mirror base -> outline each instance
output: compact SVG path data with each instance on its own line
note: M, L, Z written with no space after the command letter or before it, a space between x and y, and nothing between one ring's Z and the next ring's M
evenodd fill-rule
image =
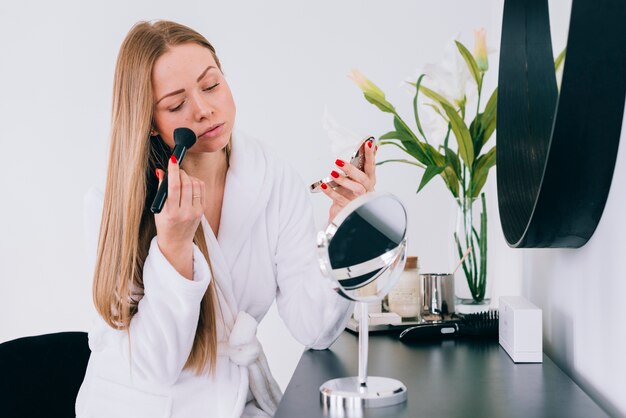
M323 404L324 411L337 412L341 415L345 413L356 412L360 411L364 408L383 407L401 403L407 401L407 389L403 383L394 379L383 377L375 377L367 376L367 386L364 387L360 386L358 377L350 377L333 379L326 382L320 387L320 397Z

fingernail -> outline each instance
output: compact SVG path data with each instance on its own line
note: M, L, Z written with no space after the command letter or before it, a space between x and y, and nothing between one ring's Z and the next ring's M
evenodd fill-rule
M340 167L344 167L345 164L344 161L343 161L339 159L338 158L335 162L336 165Z
M376 152L378 150L378 146L376 144L375 149Z
M370 141L372 140L368 141L368 147L371 148L372 148L372 141Z
M324 183L321 184L322 189L326 190L328 186Z
M339 173L337 173L337 172L333 170L331 173L331 176L335 178L338 178L339 177Z
M158 167L156 170L155 168L155 174L158 179L160 179L159 171Z
M175 156L173 154L170 158L170 161L175 164L177 163L177 160Z

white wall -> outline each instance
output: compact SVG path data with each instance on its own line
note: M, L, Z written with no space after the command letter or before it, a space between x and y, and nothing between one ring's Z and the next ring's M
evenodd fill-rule
M601 221L591 240L581 249L551 249L507 250L508 254L514 252L521 261L522 284L521 293L543 310L544 351L612 416L626 417L626 336L621 318L625 305L626 285L623 258L626 251L624 207L626 203L626 191L623 184L626 174L626 124L622 126L621 143L618 153L611 189ZM549 0L554 54L558 54L566 44L571 0ZM501 16L503 1L494 3L494 13Z
M166 18L184 23L200 31L215 45L236 97L239 127L269 141L283 157L292 160L307 183L329 173L334 160L321 120L325 104L338 121L357 133L381 135L391 129L391 119L366 102L346 75L355 66L378 83L409 118L411 97L402 82L425 63L439 60L445 43L458 33L467 45L473 42L471 29L492 26L492 2L455 0L421 2L409 1L241 1L108 1L86 2L62 0L56 2L11 0L0 3L0 144L4 152L0 183L0 342L27 335L68 330L87 330L93 310L91 299L91 272L87 270L83 240L82 198L89 185L103 182L106 166L113 71L118 47L132 24L139 20ZM420 174L414 167L385 165L378 170L378 190L389 190L405 201L410 213L410 253L421 256L423 264L436 264L446 257L452 211L450 198L438 180L416 198L415 192ZM285 386L303 349L288 335L273 308L261 326L260 337L265 343L270 363L281 386ZM323 195L312 196L318 225L326 222L328 203ZM379 153L381 159L397 155L385 147Z

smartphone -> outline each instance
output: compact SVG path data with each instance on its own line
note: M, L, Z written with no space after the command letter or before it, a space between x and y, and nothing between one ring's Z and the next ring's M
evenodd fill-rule
M350 158L350 163L357 168L363 172L365 161L365 147L368 141L372 141L373 147L376 141L373 136L369 136L361 141L358 145L353 153ZM316 193L321 191L321 184L325 183L333 189L339 186L334 182L332 177L327 177L315 182L310 185L310 189L311 193Z

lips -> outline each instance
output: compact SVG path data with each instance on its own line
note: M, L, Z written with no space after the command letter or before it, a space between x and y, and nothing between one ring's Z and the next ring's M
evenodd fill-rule
M224 123L219 123L209 127L208 129L198 136L198 138L207 138L216 136L220 134L222 130Z

